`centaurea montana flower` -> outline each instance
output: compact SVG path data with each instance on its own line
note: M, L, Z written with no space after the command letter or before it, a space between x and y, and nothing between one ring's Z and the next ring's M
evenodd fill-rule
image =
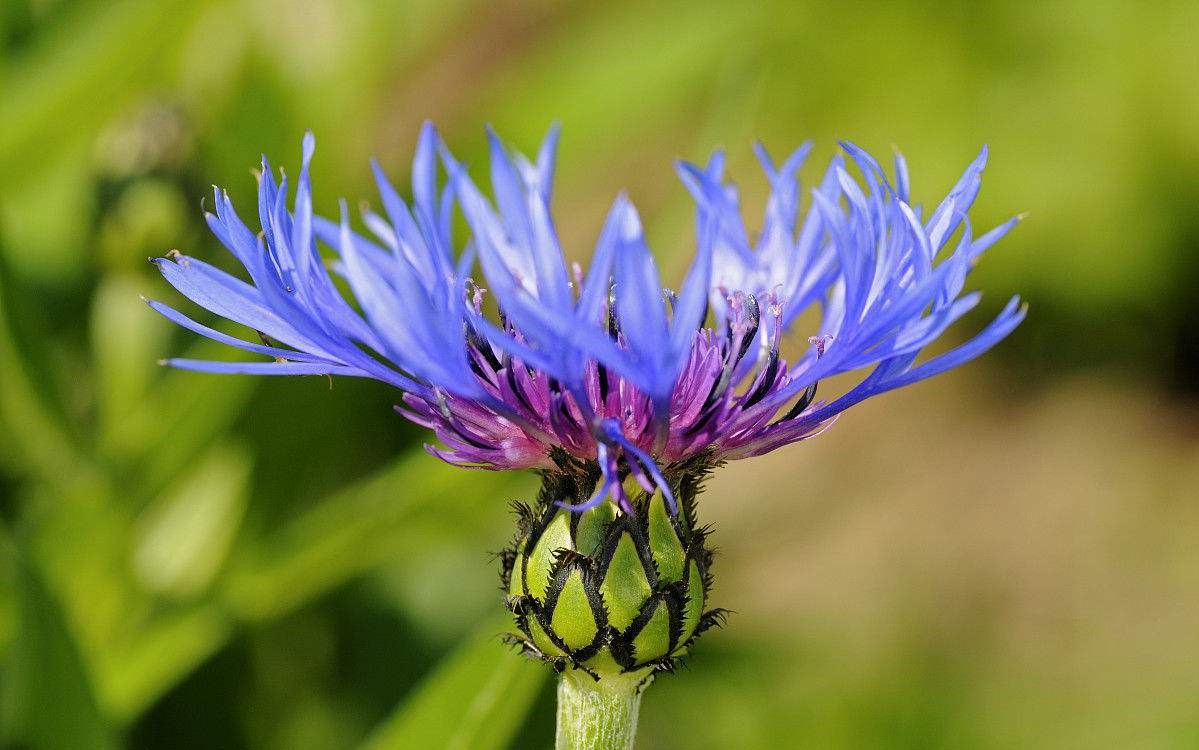
M249 228L218 188L208 226L248 272L249 283L200 260L175 253L153 260L170 283L199 306L260 333L261 344L219 332L158 301L148 304L172 321L218 341L274 359L264 362L165 361L175 367L216 373L350 375L380 380L402 390L400 413L433 431L442 444L429 451L452 464L489 469L534 469L544 476L538 511L521 505L517 541L504 555L503 578L526 652L595 676L669 669L699 633L720 620L720 610L703 611L710 583L711 556L695 517L695 498L702 478L720 462L762 454L820 433L843 411L866 398L942 373L983 353L1010 333L1025 316L1016 297L977 336L919 364L920 352L979 302L979 293L962 294L967 275L981 254L1011 229L1017 218L976 237L965 214L979 191L985 148L931 214L911 204L906 163L897 153L892 180L872 156L849 142L830 163L801 217L798 172L811 148L806 143L777 165L760 145L756 151L771 188L761 232L752 237L743 224L737 191L724 180L724 154L716 153L704 167L680 162L677 173L695 201L697 251L677 293L664 288L633 204L622 194L610 207L587 270L566 262L549 210L558 130L552 128L534 161L509 151L490 130L490 200L427 124L421 132L412 168L412 201L406 202L374 163L382 210L362 216L368 235L351 228L344 201L337 221L314 215L309 170L315 140L306 134L292 206L286 179L276 181L264 157L258 188L258 233ZM873 367L856 385L828 401L814 398L820 380ZM807 344L791 362L780 351L802 319ZM460 247L452 230L457 209L471 235Z
M401 414L433 430L444 446L428 449L449 463L491 469L554 469L556 454L599 465L601 486L574 507L589 508L607 497L628 509L623 476L630 474L648 491L671 493L660 468L705 454L711 463L754 456L815 435L847 408L869 397L939 374L980 355L1008 334L1025 315L1015 297L984 330L962 345L918 365L918 354L979 301L979 292L960 295L967 275L980 254L1015 226L1017 217L976 238L965 214L979 191L985 148L928 218L910 204L906 163L896 154L894 183L872 156L849 142L841 146L861 173L862 183L850 176L843 156L833 158L801 218L798 172L811 147L806 143L777 166L760 145L755 150L771 186L762 229L754 239L744 227L736 189L723 181L724 154L717 152L704 167L680 162L677 172L697 204L697 252L678 293L664 289L634 206L622 194L608 212L588 270L566 263L550 213L557 129L550 131L534 163L510 151L490 131L492 200L488 200L427 124L421 134L412 168L413 201L406 203L374 163L384 215L367 211L363 217L373 239L351 229L344 205L339 222L313 214L309 166L315 140L306 134L293 207L287 207L287 178L277 184L264 157L259 182L259 233L239 218L227 194L216 188L208 225L247 271L251 284L178 252L154 261L170 283L200 307L258 331L265 343L253 343L212 329L157 301L148 304L174 322L224 343L275 359L269 363L166 360L170 366L216 373L353 375L378 379L402 390ZM818 305L822 318L794 363L779 354L786 336L799 316ZM830 401L813 400L819 380L871 366L875 368L857 385ZM457 205L473 235L458 252L450 225ZM499 311L497 320L485 312L484 288L471 277L476 263ZM357 306L338 292L334 275L347 282ZM956 247L936 260L961 225ZM318 251L318 239L336 253L329 261ZM438 187L439 156L448 178Z

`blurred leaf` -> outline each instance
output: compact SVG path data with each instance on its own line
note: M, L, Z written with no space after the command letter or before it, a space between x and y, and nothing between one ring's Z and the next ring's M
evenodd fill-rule
M570 160L603 160L620 151L621 143L637 141L637 128L670 116L678 116L696 97L705 98L715 76L731 63L755 54L754 47L738 41L769 17L759 4L689 3L617 3L602 5L597 13L580 15L538 47L537 51L483 97L481 110L495 120L507 137L535 142L550 121L562 120L566 137L588 147L575 149ZM639 118L629 121L630 102L635 102ZM665 172L672 153L659 155Z
M145 589L179 598L187 598L200 594L212 581L226 557L245 511L250 464L244 453L222 443L214 448L179 485L146 508L138 522L135 534L134 568Z
M253 549L234 564L223 595L229 605L239 616L252 620L270 619L288 611L359 574L401 554L407 545L417 542L421 531L412 522L427 510L454 519L454 504L464 505L480 497L501 509L505 490L513 486L513 478L492 473L466 471L431 460L424 451L414 451L380 474L332 496Z
M3 726L8 727L6 742L18 742L33 750L73 750L85 748L101 750L115 747L110 729L102 716L80 653L67 622L52 593L24 555L19 555L17 564L18 594L20 605L19 635L12 656L6 687Z
M517 654L503 645L498 636L505 630L506 620L492 620L480 629L473 637L446 657L381 727L361 746L361 750L398 750L402 748L421 748L455 750L501 750L507 747L532 706L549 671L544 666Z
M212 573L204 568L221 562L230 530L203 518L209 530L193 529L198 538L188 538L173 522L195 511L196 484L211 484L218 492L249 472L244 459L232 458L224 446L200 464L189 494L186 482L160 506L151 505L143 514L140 530L127 495L115 490L104 475L80 471L72 481L52 490L36 487L25 507L41 509L27 519L31 554L59 598L59 604L71 623L76 650L93 680L95 699L101 711L114 725L122 726L134 720L143 710L228 642L232 627L229 616L208 602L184 607L154 595L137 577L137 540L160 536L154 544L165 544L168 536L197 570L183 567L168 555L163 564L172 595L187 595L190 587L210 580Z
M129 494L115 489L109 477L93 472L77 471L75 480L55 489L36 488L26 507L42 509L28 518L32 550L72 622L81 657L94 677L96 699L103 713L116 724L128 723L226 643L233 629L228 615L209 603L184 608L155 593L166 593L175 598L194 596L208 586L226 556L244 509L248 461L224 444L192 468L194 472L138 516Z
M139 491L153 493L172 481L203 448L225 431L242 412L259 381L248 377L197 377L194 373L158 368L162 375L129 416L116 425L111 436L111 446L116 455L135 462L140 473ZM214 343L204 340L187 349L185 356L212 359L228 355ZM153 448L155 461L146 463L141 456L148 446ZM152 363L144 363L150 367L158 367Z
M171 689L227 643L234 629L229 618L217 608L209 605L199 605L182 611L160 615L147 625L129 633L126 642L114 644L104 655L103 683L105 707L115 721L125 724L132 722L156 700Z
M3 662L8 649L15 639L17 627L17 567L16 550L6 526L0 521L0 666ZM2 690L0 690L0 703L2 703Z
M149 84L161 78L167 67L163 64L180 35L206 3L193 0L121 0L117 2L80 4L62 17L59 24L46 29L35 47L22 57L9 59L4 75L6 90L0 101L0 121L6 124L0 131L0 175L11 185L32 172L30 165L44 159L47 152L57 152L63 144L85 138Z
M66 613L85 660L92 666L107 646L129 628L131 620L144 616L145 596L137 587L130 573L130 545L132 513L121 501L123 495L103 473L80 466L69 479L56 486L33 484L22 499L27 509L23 523L28 553L52 589L58 593L59 604Z
M170 329L164 319L148 310L139 298L140 285L128 277L114 274L104 280L96 291L92 303L90 323L92 348L98 399L100 444L112 443L112 433L119 431L142 402L156 372L156 361L162 357Z
M95 254L106 269L117 272L148 271L147 258L164 254L168 249L188 247L193 241L190 222L196 213L187 193L181 187L166 180L151 178L139 178L123 190L114 205L107 209L97 230ZM140 136L143 140L179 138L183 136L146 134ZM145 166L136 165L130 169Z
M0 247L0 371L3 375L3 385L0 389L0 422L21 435L15 443L21 450L20 461L21 471L35 471L48 480L55 481L63 478L64 466L74 465L77 453L62 418L47 407L45 399L45 385L49 378L35 369L25 355L30 344L19 340L12 316L14 301L3 253ZM0 460L14 462L15 470L17 457L6 455Z
M9 190L0 209L0 218L9 234L5 248L13 270L22 277L48 284L69 285L81 281L87 271L86 254L88 247L86 232L90 228L94 211L94 199L86 144L74 143L59 152L42 153L49 163L43 163L19 181L20 190Z

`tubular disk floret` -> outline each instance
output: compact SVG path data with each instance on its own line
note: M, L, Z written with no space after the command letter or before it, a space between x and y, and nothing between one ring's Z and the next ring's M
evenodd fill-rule
M504 552L502 577L508 604L520 632L510 638L528 654L550 663L560 671L569 667L580 668L598 679L604 675L672 670L701 632L722 618L721 610L705 611L710 585L711 552L705 546L706 530L695 527L692 499L686 512L671 513L661 492L643 493L633 499L631 513L605 502L582 512L568 510L551 501L550 485L561 486L560 478L547 476L539 505L534 509L518 503L518 534L513 546Z

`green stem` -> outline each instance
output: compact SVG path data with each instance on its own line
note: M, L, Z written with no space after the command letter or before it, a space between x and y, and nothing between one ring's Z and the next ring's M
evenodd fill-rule
M560 677L558 691L556 750L632 750L633 746L642 692L647 683L645 671L626 675L608 675L597 681L580 669L568 669Z

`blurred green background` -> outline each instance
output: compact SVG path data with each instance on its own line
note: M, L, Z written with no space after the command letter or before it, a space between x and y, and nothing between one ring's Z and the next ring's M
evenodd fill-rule
M856 408L821 438L721 471L703 501L721 550L714 603L737 611L728 628L705 637L682 675L660 679L644 699L641 748L1191 748L1199 746L1199 91L1199 4L1189 1L796 3L664 2L215 2L4 0L0 20L0 742L10 748L536 748L552 743L552 685L542 670L504 651L495 565L488 555L510 537L506 500L531 497L534 478L451 470L420 450L423 435L390 411L397 395L382 384L317 378L258 380L164 371L160 356L226 354L170 327L141 304L138 294L181 303L145 259L174 248L230 265L200 217L209 184L223 185L250 215L258 154L295 170L303 130L315 131L317 210L373 198L367 159L376 154L402 185L419 123L433 117L460 156L482 166L485 121L528 151L553 119L565 126L555 202L569 256L584 259L612 196L625 187L642 210L665 267L681 270L690 245L690 206L670 164L727 145L732 172L756 212L764 192L748 145L761 138L777 155L810 137L822 162L845 136L883 155L894 142L908 155L917 197L935 203L984 141L993 153L973 219L984 227L1024 210L1030 218L986 257L973 282L989 292L973 327L1017 291L1031 302L1029 321L981 363Z

